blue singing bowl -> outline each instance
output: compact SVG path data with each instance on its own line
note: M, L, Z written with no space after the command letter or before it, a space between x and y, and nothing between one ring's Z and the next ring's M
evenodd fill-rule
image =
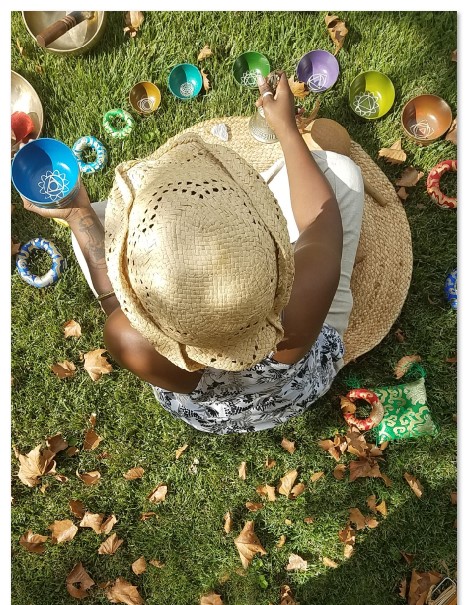
M171 71L168 78L168 86L171 93L178 99L186 101L196 97L199 93L202 87L202 76L198 68L194 65L187 63L183 63L175 66Z
M12 180L15 187L21 195L35 205L46 208L60 208L69 204L79 189L80 179L80 174L78 162L71 149L61 141L50 138L39 138L28 143L17 152L12 163Z

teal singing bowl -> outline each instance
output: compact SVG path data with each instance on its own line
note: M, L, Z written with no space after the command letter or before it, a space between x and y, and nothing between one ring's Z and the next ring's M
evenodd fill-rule
M171 93L178 99L185 101L195 98L199 93L202 87L202 76L199 70L194 64L184 63L175 66L171 71L168 78L168 86Z
M233 74L236 81L242 85L251 88L257 88L257 75L262 74L265 78L271 71L269 60L263 54L253 51L249 51L238 56L233 65Z
M376 71L366 71L355 77L350 86L349 97L350 105L353 111L361 117L370 120L379 118L386 114L392 107L395 99L395 90L392 81L383 73Z

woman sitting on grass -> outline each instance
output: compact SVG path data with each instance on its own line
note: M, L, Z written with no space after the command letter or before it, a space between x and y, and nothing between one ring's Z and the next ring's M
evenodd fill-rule
M197 135L187 134L169 142L148 159L118 165L110 201L91 204L83 185L73 204L61 210L42 210L24 201L25 208L43 216L65 219L71 228L76 255L107 317L104 332L105 348L120 365L151 384L159 402L167 411L198 429L219 434L261 430L273 427L304 411L327 391L343 363L343 337L353 302L349 286L360 230L364 195L360 170L350 159L331 152L310 153L296 126L294 100L284 73L274 94L263 78L259 77L260 99L268 124L272 127L282 147L289 184L276 198L289 196L298 236L292 247L284 216L268 185L243 159L223 145L208 145ZM101 223L106 204L105 227Z

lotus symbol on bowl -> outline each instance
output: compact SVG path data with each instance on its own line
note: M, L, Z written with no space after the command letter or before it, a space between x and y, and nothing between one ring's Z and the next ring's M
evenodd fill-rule
M64 197L69 191L68 184L69 186L69 181L65 179L65 174L61 173L57 170L52 171L48 171L42 176L38 184L41 194L49 198L53 202L54 202Z
M362 117L366 117L365 118L377 115L379 111L379 106L377 97L373 93L366 91L359 94L355 96L353 104L353 108L356 113Z

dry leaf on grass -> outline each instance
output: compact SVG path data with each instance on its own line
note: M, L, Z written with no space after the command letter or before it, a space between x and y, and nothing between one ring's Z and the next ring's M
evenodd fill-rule
M274 487L267 484L266 485L257 487L256 490L257 493L262 496L267 497L269 501L275 501L276 499L275 493L275 489Z
M325 566L333 568L337 568L338 566L338 564L334 561L326 557L323 557L322 561Z
M147 512L143 512L141 513L139 518L141 521L145 521L150 518L154 516L157 517L157 515L155 512L151 511Z
M202 77L203 87L206 93L210 88L211 88L209 79L208 78L208 74L201 68L200 72L201 72Z
M75 337L78 338L81 336L81 327L79 323L74 320L71 320L66 322L62 325L64 333L65 338Z
M365 518L364 516L359 509L360 508L351 508L350 507L349 512L350 510L349 523L354 523L352 524L356 525L356 530L364 529L365 527Z
M76 368L73 362L67 360L63 360L65 361L55 363L50 369L57 377L61 379L66 378L73 377L76 371Z
M245 504L245 506L249 511L254 512L255 512L263 508L264 504L260 503L248 501Z
M188 444L184 444L184 445L175 451L175 457L177 461L183 453L188 447Z
M123 603L127 605L143 605L143 600L136 586L132 585L122 577L118 577L112 585L106 589L105 593L108 600L113 603Z
M33 487L39 483L40 477L47 474L51 474L55 472L56 461L53 459L56 454L48 449L44 449L41 453L41 445L39 444L32 450L26 454L22 454L15 450L15 454L19 461L20 466L18 476L22 483L30 487Z
M344 529L339 531L339 537L340 541L344 543L345 547L344 548L344 557L347 558L351 557L353 553L356 535L356 531L348 524Z
M403 551L400 551L401 554L405 560L408 564L409 565L411 565L415 555L411 553L407 553Z
M78 562L69 573L66 579L66 587L69 594L73 597L78 599L82 599L88 596L88 591L95 583L86 571L81 562Z
M95 427L96 425L96 412L92 412L88 420L92 427Z
M309 524L310 524L314 522L313 518L311 517L307 517L302 520L306 523Z
M457 492L451 492L450 496L451 504L455 506L457 505Z
M339 480L343 480L346 470L347 466L343 464L339 464L334 468L333 473L335 479Z
M99 380L104 374L109 374L113 370L112 365L108 363L107 359L101 355L106 352L106 349L96 349L84 354L84 368L88 373L92 380L95 381Z
M325 473L322 471L313 473L310 479L311 483L314 483L320 479Z
M90 451L96 449L102 440L102 439L93 429L89 429L86 433L84 439L83 450Z
M70 541L74 538L78 530L78 527L74 525L73 520L61 520L59 521L54 521L48 528L52 533L51 540L52 544L60 543Z
M213 55L213 53L209 46L207 45L205 45L201 50L198 55L197 61L201 61Z
M100 530L101 528L101 533L106 534L108 534L111 530L117 521L117 520L116 516L112 514L103 521Z
M335 49L334 55L336 55L342 47L344 43L346 35L348 34L348 30L346 27L345 22L340 19L337 15L327 15L325 18L325 23L329 34L336 48Z
M144 473L144 469L141 467L134 467L126 471L123 475L123 477L128 480L133 480L138 479L142 477Z
M282 445L280 446L291 454L296 450L295 443L290 441L285 438L283 438L280 445Z
M148 500L153 503L159 503L165 501L167 493L168 488L167 485L162 483L157 486L148 496Z
M24 52L24 47L20 45L19 39L16 39L16 45L18 49L20 56L26 56L26 54ZM455 51L454 51L455 53L457 52Z
M308 566L308 562L300 557L300 556L293 553L289 555L289 561L286 567L284 568L288 571L295 570L307 570Z
M224 526L224 530L226 533L230 533L232 529L232 520L230 511L227 511L224 516L223 519L225 521Z
M457 118L455 118L452 123L450 128L445 137L445 140L449 141L455 145L457 145Z
M291 490L289 495L289 499L294 500L305 491L305 484L303 483L297 483Z
M386 486L386 487L390 487L392 485L392 481L391 480L386 474L382 473L381 472L381 476Z
M370 528L370 529L374 528L378 526L378 521L374 518L367 516L366 518L365 516L365 521L366 527Z
M46 443L49 450L55 454L59 452L67 449L68 445L67 441L63 439L61 433L59 433L46 439Z
M244 527L239 535L233 540L238 550L244 570L248 567L255 554L260 553L265 555L267 554L254 532L254 521L246 521Z
M404 477L410 487L418 498L422 498L421 497L423 493L423 488L419 480L417 479L412 475L406 472L405 471L404 476Z
M267 457L267 458L264 465L266 469L270 469L276 466L276 461Z
M285 535L281 535L276 545L277 548L282 548L284 545L286 541L286 537Z
M359 478L370 477L378 477L382 478L382 477L377 461L373 459L367 458L363 458L358 460L352 460L349 465L350 472L350 476L349 481L351 482Z
M84 518L85 512L85 508L83 502L80 500L70 500L69 503L69 507L73 515L80 519Z
M135 37L138 31L144 20L143 12L139 11L127 11L124 16L124 24L125 26L123 30L124 34L128 33L130 37Z
M243 461L238 468L239 479L246 480L246 463L247 462Z
M452 50L451 56L451 60L455 62L457 62L457 50L456 48L453 52ZM18 41L17 42L18 44Z
M223 601L220 595L212 592L205 595L201 596L200 603L200 605L223 605Z
M144 557L141 557L132 563L131 567L133 571L136 575L140 575L146 571L147 567L146 561Z
M413 570L412 572L409 590L408 601L408 605L424 605L430 587L437 584L442 579L442 575L434 571L422 573Z
M399 327L394 333L394 335L397 341L401 343L405 341L406 337L402 330ZM385 442L383 443L387 443L389 442Z
M21 244L13 241L13 239L11 239L11 256L18 254L19 250L20 250Z
M404 170L401 176L395 183L395 185L403 187L411 187L415 186L425 173L417 171L414 167L410 166Z
M295 80L293 76L288 79L288 81L292 94L297 98L304 98L309 95L309 90L306 89L305 83Z
M407 157L405 152L402 149L401 143L401 139L399 139L389 148L383 148L379 150L379 157L383 157L386 161L392 164L401 164L405 162Z
M300 605L294 600L291 589L288 585L284 585L280 587L280 605Z
M404 376L409 369L413 363L417 363L421 361L421 357L418 355L412 355L408 356L403 356L397 363L394 370L394 376L398 379Z
M113 555L123 542L123 539L119 539L116 533L113 533L101 544L98 550L98 554Z
M398 593L401 598L406 600L407 584L407 579L403 579L400 584Z
M279 493L288 497L296 479L298 474L298 470L291 470L286 473L279 481L278 486L278 493Z
M153 559L149 561L149 565L150 564L157 568L163 568L165 567L165 563L162 563L161 561L154 559Z
M347 397L342 395L340 395L340 406L342 413L351 413L349 414L355 413L357 408L355 404Z
M445 359L445 362L450 363L457 363L457 356L453 356L455 357L449 357Z
M65 453L69 457L71 457L75 455L79 452L79 449L73 446L72 447L68 447Z
M374 512L378 512L382 514L384 517L387 516L387 509L386 504L384 500L378 505L376 503L376 495L372 495L367 498L367 504L368 508Z
M41 554L45 551L45 547L43 543L48 540L48 536L44 536L39 534L34 534L31 530L27 530L20 538L19 541L20 545L24 547L28 551L34 553Z
M284 521L285 525L290 526L294 523L289 519L285 519Z
M97 534L101 534L101 527L104 516L103 514L96 514L85 512L84 516L79 524L80 527L85 527L92 528Z
M81 474L80 475L78 471L76 471L76 475L87 485L93 485L97 484L100 480L101 479L101 475L99 471L94 471L86 472Z

